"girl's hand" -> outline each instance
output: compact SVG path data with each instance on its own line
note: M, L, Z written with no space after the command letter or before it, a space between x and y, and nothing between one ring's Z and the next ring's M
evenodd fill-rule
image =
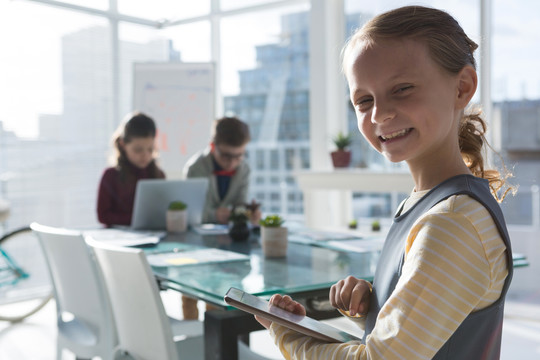
M288 295L283 296L278 294L274 294L269 301L269 306L276 306L295 314L299 315L304 316L306 315L306 311L303 305L295 301ZM268 329L272 322L266 318L255 315L255 319L263 326Z
M363 279L358 279L352 276L350 276L345 279L338 282L331 287L329 298L332 306L344 311L348 311L350 316L358 316L357 315L363 316L367 314L369 307L371 289L371 284Z

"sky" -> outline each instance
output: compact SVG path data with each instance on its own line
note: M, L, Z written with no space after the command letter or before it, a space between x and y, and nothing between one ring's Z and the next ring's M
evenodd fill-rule
M2 47L0 54L0 117L5 129L14 131L21 137L32 137L37 135L37 121L39 114L59 114L63 112L62 66L60 58L61 46L60 41L61 35L95 25L107 26L107 21L101 18L50 7L24 0L0 0L0 43ZM540 1L516 0L495 0L493 4L494 32L492 67L492 96L497 101L505 99L540 99L540 72L538 65L540 54L540 27L536 18L540 11ZM241 15L224 19L222 30L223 75L222 80L224 94L234 93L238 88L237 71L256 67L254 45L278 42L280 10L270 10L259 16ZM171 38L185 61L208 61L210 57L210 28L207 23L199 22L180 29L174 27L161 31L135 25L123 25L120 29L121 39L143 43L158 35ZM443 8L451 6L455 12L449 9L475 41L480 42L477 1L463 0L432 0L423 4ZM119 8L134 15L160 18L165 12L159 12L160 8L167 6L169 0L127 2L120 0ZM346 0L347 13L366 11L377 13L404 4L404 1L392 0L380 1ZM87 6L91 4L105 8L107 0L77 0L72 2ZM193 6L190 13L173 14L169 16L178 18L205 12L205 6L197 7ZM227 0L230 7L242 0ZM153 6L136 8L134 4L150 4ZM306 7L294 7L285 11L297 11Z

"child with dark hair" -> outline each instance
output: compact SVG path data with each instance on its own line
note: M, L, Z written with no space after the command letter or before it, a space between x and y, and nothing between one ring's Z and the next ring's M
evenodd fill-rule
M203 223L215 223L228 224L232 207L246 204L249 185L250 167L244 159L247 145L251 139L248 124L235 117L223 117L214 122L212 130L212 141L209 147L195 154L186 164L184 168L184 174L186 178L204 177L209 179L209 186L202 218ZM186 296L182 296L183 315L185 319L198 319L197 300ZM251 216L250 220L252 224L257 224L261 218L260 208L252 201L253 210L250 212ZM211 305L207 304L206 309L213 309Z
M209 185L206 203L204 208L202 221L209 223L228 223L232 207L246 204L249 185L250 167L244 159L247 145L250 140L250 134L248 125L236 117L224 117L214 121L212 142L209 147L195 154L186 164L184 168L184 175L188 178L204 177L209 179ZM251 214L251 223L257 224L261 217L260 211L257 207Z
M154 120L145 114L137 112L127 115L125 120L118 128L113 136L114 144L116 165L105 170L102 176L98 191L97 212L99 222L107 226L116 225L130 225L132 216L136 185L139 179L165 178L165 174L158 166L155 161L156 153L155 145L156 127Z

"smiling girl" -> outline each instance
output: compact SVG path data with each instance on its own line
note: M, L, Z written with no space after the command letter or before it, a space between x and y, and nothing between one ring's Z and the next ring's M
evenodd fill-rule
M386 239L372 284L351 276L333 285L330 291L330 302L346 316L353 317L365 330L364 341L330 345L257 317L259 322L269 330L286 359L499 359L504 302L513 271L510 242L503 216L497 201L506 178L497 171L485 169L481 151L485 141L486 124L478 114L466 111L478 85L473 53L477 46L464 32L455 19L445 12L430 8L411 6L394 10L375 17L351 37L343 51L343 67L361 133L374 148L392 162L406 161L415 183L414 190L398 209ZM288 296L274 295L269 303L305 315L305 308Z

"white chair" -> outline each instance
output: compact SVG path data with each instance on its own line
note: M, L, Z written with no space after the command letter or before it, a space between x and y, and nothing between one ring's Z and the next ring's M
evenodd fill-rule
M167 316L159 292L158 285L143 251L139 249L115 247L92 239L87 237L87 242L93 249L102 270L109 293L118 331L120 353L129 358L149 360L169 360L173 359L190 360L204 359L204 343L202 322L195 320L187 320L181 321Z
M107 291L97 263L94 258L81 233L76 231L45 226L33 222L30 227L37 235L47 261L54 289L54 295L56 300L58 333L57 338L57 359L61 359L63 349L67 349L74 353L76 357L88 359L98 356L104 360L112 360L118 342L118 338Z

